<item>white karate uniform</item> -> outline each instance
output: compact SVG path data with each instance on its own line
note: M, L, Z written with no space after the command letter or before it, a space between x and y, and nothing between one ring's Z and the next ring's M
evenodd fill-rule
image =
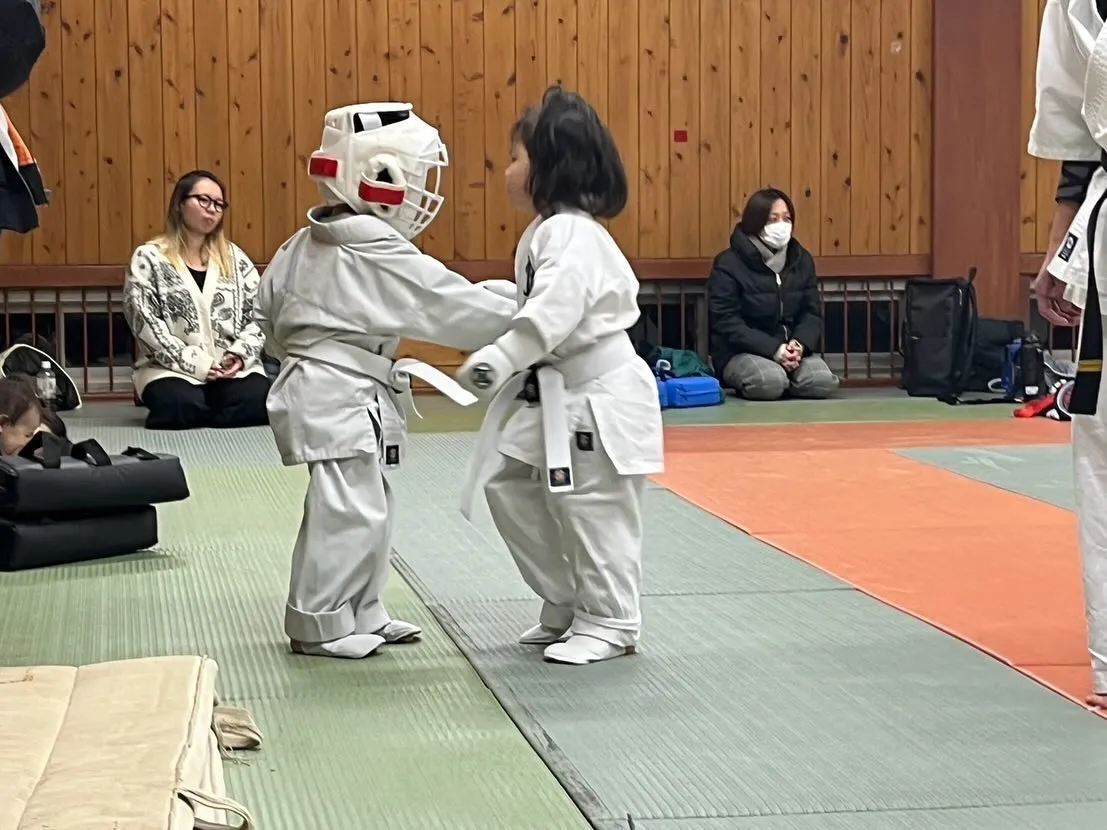
M585 213L560 213L544 221L537 219L526 229L516 252L515 269L520 309L507 333L469 360L489 359L499 376L516 375L491 404L481 443L498 432L497 411L505 398L513 398L529 367L545 365L539 376L541 403L518 408L498 438L499 462L483 488L491 514L526 583L544 600L539 626L523 635L523 642L550 644L546 657L570 644L557 642L567 634L587 636L625 652L637 645L641 624L640 596L643 536L641 502L646 475L663 471L663 431L656 381L647 365L635 352L626 332L639 319L639 284L627 260L603 226ZM470 497L481 477L480 449L465 494ZM562 662L593 662L585 659L566 659Z
M267 400L271 426L284 465L308 464L311 474L301 527L294 550L284 630L294 643L322 644L356 635L363 638L386 629L392 620L380 600L389 571L393 502L382 468L399 466L406 451L406 417L401 404L404 382L390 359L402 337L464 350L477 349L504 333L517 304L450 271L434 258L425 255L380 218L316 208L309 215L310 224L285 243L265 271L257 296L257 314L271 353L283 363ZM380 642L361 639L347 656L361 656ZM437 373L444 382L464 394L449 378Z
M13 166L17 169L19 168L18 157L14 143L10 136L8 128L8 117L2 105L0 105L0 152L7 156Z
M1028 154L1039 158L1063 161L1099 161L1107 142L1107 32L1096 8L1096 0L1048 0L1042 20L1036 75L1036 112L1028 141ZM1107 695L1107 381L1101 385L1096 415L1073 417L1073 454L1080 544L1083 563L1086 610L1094 692ZM1089 269L1087 229L1092 210L1100 206L1107 184L1107 176L1101 168L1093 178L1087 196L1055 258L1048 265L1049 272L1067 284L1065 297L1084 307ZM1100 214L1092 252L1101 307L1107 302L1107 215Z

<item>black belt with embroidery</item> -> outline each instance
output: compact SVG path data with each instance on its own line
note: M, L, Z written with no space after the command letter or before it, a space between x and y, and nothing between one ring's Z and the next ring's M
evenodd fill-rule
M1103 320L1098 291L1095 262L1096 233L1099 225L1100 213L1107 199L1107 190L1098 199L1090 214L1086 232L1088 265L1087 272L1086 300L1081 322L1080 348L1078 356L1077 371L1068 407L1071 414L1094 415L1097 411L1097 405L1102 378L1103 358ZM1101 166L1107 172L1107 150L1101 156Z

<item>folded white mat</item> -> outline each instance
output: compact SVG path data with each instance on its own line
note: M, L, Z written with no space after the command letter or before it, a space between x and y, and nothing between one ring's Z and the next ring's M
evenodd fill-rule
M0 830L210 830L254 827L248 810L225 796L221 750L260 746L261 734L246 711L218 706L215 688L218 666L207 657L181 656L116 661L79 667L56 666L0 668Z

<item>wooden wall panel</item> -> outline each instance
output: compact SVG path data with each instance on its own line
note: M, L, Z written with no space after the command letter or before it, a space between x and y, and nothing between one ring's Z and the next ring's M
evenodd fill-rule
M1046 250L1055 206L1054 198L1060 171L1059 162L1036 159L1024 152L1021 174L1021 224L1020 245L1022 253L1042 253ZM1023 36L1022 49L1023 61L1021 83L1024 144L1028 137L1035 110L1035 75L1040 24L1046 0L1019 0L1022 4L1022 20Z
M317 194L304 172L326 109L360 100L407 99L443 131L452 161L445 178L446 207L419 244L441 260L507 261L523 223L507 204L503 188L509 129L520 110L556 79L586 94L608 120L625 158L632 194L626 213L608 225L633 259L703 261L724 246L742 204L751 192L769 184L789 191L797 205L797 234L817 256L929 254L931 0L270 0L232 0L209 9L207 0L59 0L46 6L49 46L29 85L5 103L41 162L55 201L42 212L43 227L29 238L3 237L0 265L121 265L133 247L161 229L168 190L178 175L197 165L224 177L229 188L231 237L262 263L299 224ZM1025 162L1023 250L1041 245L1048 222L1039 219L1050 190L1047 166ZM1018 0L1037 15L1041 0ZM1031 21L1023 32L1029 41L1037 30Z

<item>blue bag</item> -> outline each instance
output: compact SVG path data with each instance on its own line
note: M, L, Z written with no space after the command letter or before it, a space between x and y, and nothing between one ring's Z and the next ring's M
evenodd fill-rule
M690 377L688 378L673 378L663 381L665 388L665 399L663 403L663 408L689 408L721 405L725 400L723 390L719 381L712 377Z
M725 392L717 378L710 376L673 377L669 361L659 360L654 367L654 372L657 377L659 400L662 409L673 408L690 408L721 405L725 400Z

